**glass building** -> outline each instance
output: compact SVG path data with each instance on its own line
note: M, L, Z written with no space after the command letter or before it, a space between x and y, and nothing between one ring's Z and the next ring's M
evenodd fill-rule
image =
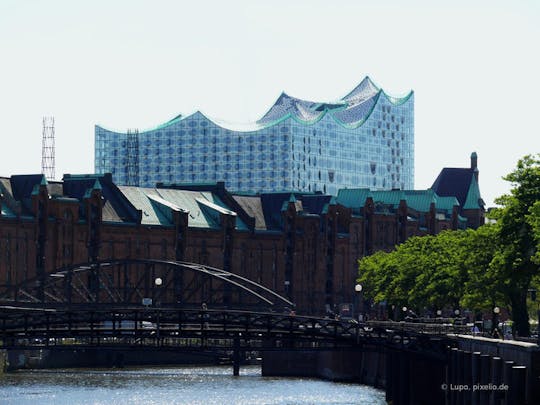
M208 118L200 112L185 117L179 116L154 129L143 131L114 132L99 126L95 126L95 172L101 173L111 172L115 182L122 185L153 186L158 182L169 183L195 183L224 181L227 189L239 192L267 192L289 190L312 192L316 191L336 195L338 190L343 188L398 189L414 189L414 96L412 91L402 98L390 97L367 77L345 97L333 102L313 102L295 98L282 93L275 103L261 119L254 123L239 126Z

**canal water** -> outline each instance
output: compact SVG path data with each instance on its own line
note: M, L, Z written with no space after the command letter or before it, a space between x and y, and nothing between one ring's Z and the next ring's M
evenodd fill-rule
M22 371L0 375L0 404L42 405L47 404L63 405L90 404L202 404L206 405L221 404L227 405L238 404L288 404L384 404L384 392L364 385L336 383L314 379L261 377L260 367L254 366L243 367L239 377L233 377L231 367L195 367L101 369L79 369Z

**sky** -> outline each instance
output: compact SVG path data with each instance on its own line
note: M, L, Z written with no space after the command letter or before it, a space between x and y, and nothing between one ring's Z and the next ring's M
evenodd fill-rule
M512 185L503 179L524 155L540 153L540 0L370 1L323 1L315 0L229 1L105 0L79 1L65 0L0 0L0 176L41 172L42 117L55 117L56 153L56 176L59 180L64 173L94 173L94 124L125 132L128 128L149 129L161 124L179 114L185 115L199 110L212 117L234 122L253 122L262 116L282 91L299 98L320 101L338 100L353 88L367 75L390 95L402 96L412 89L415 93L415 189L429 188L443 167L470 167L470 154L477 151L480 174L480 189L487 206L492 206L495 198L510 191Z

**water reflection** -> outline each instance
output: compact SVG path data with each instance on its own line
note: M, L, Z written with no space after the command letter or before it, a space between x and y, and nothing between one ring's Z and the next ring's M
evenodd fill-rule
M242 368L240 377L233 377L231 367L128 368L115 370L107 369L85 369L25 371L7 374L0 378L0 403L13 404L71 404L199 404L203 405L218 404L348 404L384 404L384 393L370 387L353 384L344 384L301 378L284 378L260 377L260 367L251 366Z

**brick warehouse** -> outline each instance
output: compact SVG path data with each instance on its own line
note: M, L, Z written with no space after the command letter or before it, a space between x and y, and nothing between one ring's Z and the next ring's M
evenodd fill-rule
M65 175L62 181L48 181L41 175L14 175L8 178L0 178L1 205L0 228L0 289L4 291L28 279L38 278L68 265L101 259L146 258L181 260L211 265L244 276L288 297L297 304L297 312L322 315L328 306L353 302L358 259L379 250L389 250L413 235L435 234L446 229L475 228L484 221L484 204L479 194L477 160L473 152L470 169L444 168L430 190L410 190L372 191L365 189L341 189L336 197L317 193L285 192L242 195L229 193L222 182L210 184L166 185L158 183L155 188L120 186L113 183L111 175Z

